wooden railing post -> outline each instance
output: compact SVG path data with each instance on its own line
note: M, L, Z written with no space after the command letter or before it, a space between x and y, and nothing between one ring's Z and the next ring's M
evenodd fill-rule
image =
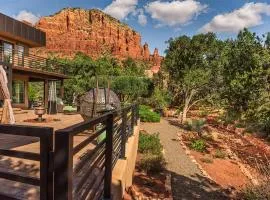
M40 199L43 200L53 200L53 161L51 158L53 150L53 128L48 128L50 129L44 129L43 134L45 135L40 138L40 155L41 159L40 166Z
M113 125L114 119L113 114L109 114L111 115L108 115L108 118L106 122L106 140L105 159L105 168L104 187L104 199L109 200L111 200L111 193L112 175L112 170L113 144Z
M135 134L134 133L134 129L135 119L135 107L136 106L132 105L131 110L131 135Z
M121 130L121 159L126 159L125 153L126 149L127 133L126 134L127 130L126 132L127 128L127 113L126 109L123 109L121 115L122 119Z
M55 169L54 188L55 200L72 200L72 195L73 173L73 138L71 134L65 133L67 132L56 131L55 136L55 161L54 159Z

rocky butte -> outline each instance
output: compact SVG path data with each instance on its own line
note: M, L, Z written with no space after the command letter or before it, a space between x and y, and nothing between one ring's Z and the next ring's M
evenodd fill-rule
M38 48L32 49L32 52L39 55L46 56L51 53L61 57L72 57L79 51L84 53L93 58L97 58L105 53L108 53L120 59L130 57L134 59L141 60L149 62L153 66L159 66L163 57L158 54L158 49L155 49L153 54L151 54L147 43L143 45L141 43L141 35L127 25L97 9L88 10L76 8L66 8L51 16L42 17L36 25L37 28L45 32L46 32L47 41L46 48Z

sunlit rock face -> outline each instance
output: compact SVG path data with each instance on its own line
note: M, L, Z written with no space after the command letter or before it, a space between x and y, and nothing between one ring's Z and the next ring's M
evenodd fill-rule
M112 55L120 59L123 59L129 57L140 60L148 61L152 64L156 65L160 65L162 58L159 54L156 48L152 56L150 52L147 43L143 45L141 43L141 35L127 25L106 14L99 10L95 9L89 10L73 8L66 8L51 16L42 17L36 25L37 28L45 32L46 32L47 42L46 47L32 49L32 53L43 56L47 56L50 52L61 57L72 57L79 51L84 53L94 58L96 58L107 53Z

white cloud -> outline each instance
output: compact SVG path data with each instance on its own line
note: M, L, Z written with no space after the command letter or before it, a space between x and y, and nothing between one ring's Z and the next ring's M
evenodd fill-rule
M270 16L270 5L265 3L255 3L251 2L253 3L247 3L242 7L229 13L220 14L216 16L208 23L203 26L199 31L204 33L209 32L237 32L245 28L253 27L259 25L263 23L262 19L262 15L266 14Z
M39 15L36 15L31 12L25 11L27 10L23 10L21 11L16 15L15 15L12 17L20 21L26 21L32 23L30 24L34 24L37 23L40 17Z
M147 23L147 18L145 14L144 13L143 9L139 9L138 13L139 11L138 18L138 23L143 26L145 26Z
M202 12L206 11L207 7L207 5L201 3L195 0L174 0L169 2L165 2L158 0L159 1L154 1L145 6L145 10L151 15L151 17L159 22L158 27L166 25L171 26L175 26L184 25L188 23Z
M114 0L114 1L104 9L104 12L120 20L122 20L126 18L129 14L135 12L137 4L138 4L138 0Z

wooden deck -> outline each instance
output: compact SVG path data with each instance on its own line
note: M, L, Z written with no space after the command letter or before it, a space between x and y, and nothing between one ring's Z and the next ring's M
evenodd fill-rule
M35 123L23 122L27 119L33 119L37 117L32 110L25 110L15 109L15 114L16 124L21 125L44 126L48 127L52 127L56 130L64 128L83 121L82 117L79 114L75 115L66 115L62 114L52 115L45 115L44 118L52 118L61 120L47 123ZM26 159L13 158L5 156L0 156L0 171L6 171L15 172L22 175L35 177L39 177L39 171L40 166L39 162L35 161L26 160ZM0 149L10 149L23 151L27 152L40 153L40 143L38 138L14 135L10 135L0 134ZM39 193L39 188L34 186L6 180L4 179L0 179L0 193L4 194L8 194L13 197L20 199L25 199L34 200L38 199ZM74 137L74 146L78 144L85 139L88 135L82 134ZM83 154L78 154L74 159L75 163ZM93 149L94 145L90 145L83 151Z

